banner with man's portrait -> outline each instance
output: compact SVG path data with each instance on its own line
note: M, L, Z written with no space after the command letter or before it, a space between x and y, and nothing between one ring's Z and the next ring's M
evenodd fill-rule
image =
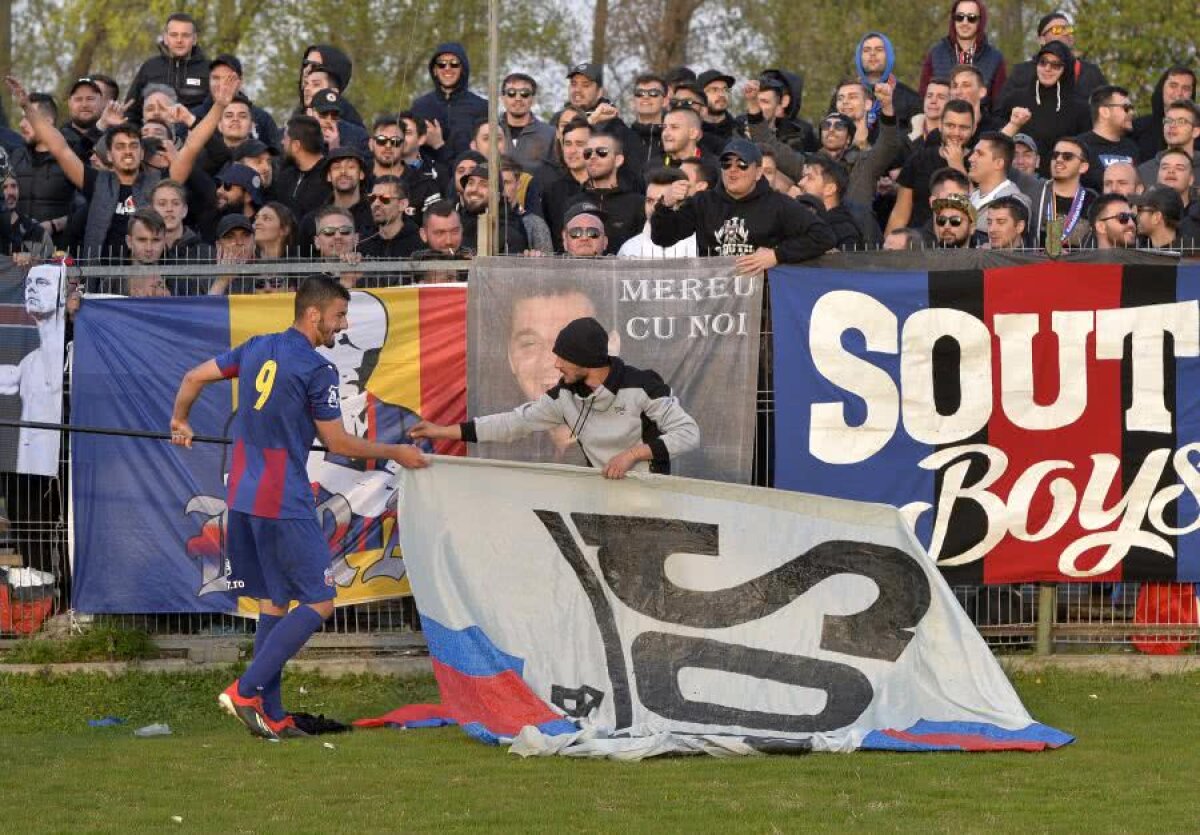
M730 482L751 482L755 433L755 407L763 280L761 275L734 276L732 259L634 260L593 259L557 260L482 258L473 267L468 298L468 414L475 416L505 411L539 397L559 381L552 349L557 332L575 318L594 316L609 332L609 351L631 365L658 372L700 426L701 447L671 463L673 474ZM474 444L469 453L478 457L584 465L588 463L565 425L561 430L539 433L517 444Z
M0 269L0 419L58 423L62 420L65 316L64 303L64 266L56 263L42 264L29 268L10 263ZM22 428L0 428L0 471L34 475L53 476L58 474L60 454L60 431Z

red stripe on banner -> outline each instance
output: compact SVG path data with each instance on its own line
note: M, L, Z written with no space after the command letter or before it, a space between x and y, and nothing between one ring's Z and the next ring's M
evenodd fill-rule
M253 515L271 518L277 518L282 504L283 492L287 466L287 449L263 449L263 470L253 507Z
M980 735L946 733L916 734L898 730L889 729L882 732L889 736L915 745L948 746L957 747L964 751L1044 751L1050 747L1044 742L1034 740L1024 741L1009 739L990 739Z
M515 736L523 727L551 722L561 718L534 694L518 673L509 669L497 675L479 676L467 675L433 658L432 663L446 715L454 717L461 724L477 722L483 725L492 733L501 736Z
M1037 542L1024 541L1009 533L985 558L984 582L997 583L1061 580L1059 557L1072 542L1096 531L1083 529L1079 521L1079 505L1093 471L1092 454L1108 453L1120 460L1122 449L1121 362L1096 359L1095 321L1087 338L1083 367L1067 369L1068 381L1059 381L1059 339L1053 331L1052 314L1056 311L1091 311L1121 307L1122 267L1115 265L1064 266L1053 264L987 270L984 277L986 322L995 334L997 314L1037 314L1039 322L1032 348L1032 399L1035 406L1049 406L1059 399L1062 383L1077 383L1081 374L1086 380L1086 401L1079 419L1059 428L1028 429L1014 423L1017 392L1002 393L1000 337L994 335L992 360L993 410L987 431L989 444L1006 452L1008 467L989 491L1008 502L1007 520L991 519L992 524L1023 524L1025 531L1037 535L1048 523L1055 502L1048 486L1059 477L1071 482L1077 495L1064 524L1052 535ZM1015 481L1032 467L1048 460L1069 461L1073 468L1055 470L1039 480L1026 508L1008 500ZM1120 500L1122 479L1119 468L1107 490L1104 509ZM1077 565L1085 569L1095 565L1105 549L1099 548L1087 552ZM1096 581L1120 580L1120 566L1089 579ZM1116 529L1119 520L1102 530ZM1008 412L1004 407L1002 397L1008 397Z
M419 292L422 417L439 424L455 424L466 420L466 301L466 293L457 289L421 288ZM466 455L466 445L461 442L437 441L435 450L441 454Z

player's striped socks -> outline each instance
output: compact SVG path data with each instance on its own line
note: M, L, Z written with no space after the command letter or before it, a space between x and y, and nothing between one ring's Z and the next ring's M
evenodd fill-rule
M262 694L264 710L271 719L278 721L287 716L282 704L281 687L282 672L280 671L265 687ZM255 637L254 658L258 658L268 637L276 625L281 621L283 617L262 613L259 617Z
M308 605L299 605L271 628L270 633L263 641L261 648L256 647L255 659L239 679L238 694L249 699L260 694L264 695L272 680L279 678L286 662L300 650L312 634L322 625L324 618Z

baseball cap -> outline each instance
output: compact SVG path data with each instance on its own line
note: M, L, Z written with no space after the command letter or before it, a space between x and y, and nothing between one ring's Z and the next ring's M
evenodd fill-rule
M592 63L580 63L570 68L566 76L569 80L573 75L582 75L599 85L603 85L603 69L601 65Z
M465 187L470 178L480 178L487 180L490 173L487 165L478 165L470 171L462 175L459 179L459 187Z
M1023 145L1035 153L1040 152L1036 142L1032 137L1025 133L1018 133L1013 136L1013 143Z
M236 162L248 157L256 157L266 153L274 155L278 153L275 149L269 146L261 140L254 138L249 138L241 143L231 151L232 159Z
M721 158L732 155L738 157L748 163L757 164L762 162L762 154L757 145L745 138L735 137L725 145L721 153Z
M967 215L973 223L977 219L977 214L975 209L966 196L959 194L951 194L942 198L938 198L932 201L932 210L935 214L942 209L952 209L960 211Z
M217 239L221 239L235 229L243 229L253 234L254 229L253 225L249 219L243 215L239 214L227 214L220 219L217 228Z
M89 76L84 76L76 79L71 86L68 95L72 95L78 87L86 85L91 87L99 94L103 96L104 92L99 82Z
M583 200L574 203L565 211L563 224L564 228L575 218L582 215L591 215L599 219L603 224L607 219L607 214L599 205L588 200Z
M219 55L209 62L209 67L210 71L218 66L226 66L233 70L238 77L242 77L243 73L242 65L239 59L231 54L224 53Z
M1129 201L1132 206L1149 208L1161 212L1168 221L1177 224L1182 219L1184 208L1181 197L1174 189L1168 186L1158 185L1146 190L1142 194L1130 196Z
M216 177L217 182L222 184L239 186L245 189L253 204L261 206L263 202L261 190L262 186L261 176L253 169L243 164L235 162L229 162L218 173Z
M318 113L336 113L340 116L342 111L341 98L340 94L335 90L330 88L326 88L316 92L313 96L311 105L314 111Z
M730 88L734 87L736 80L730 75L723 73L716 69L709 69L700 74L697 80L700 86L703 88L716 81L722 81Z
M686 66L678 66L668 70L664 75L664 79L669 86L673 86L684 81L695 81L697 77L694 71L690 68Z
M362 167L363 163L362 154L355 148L351 146L340 146L333 149L326 154L326 162L330 163L336 160L345 159L352 159L358 162Z

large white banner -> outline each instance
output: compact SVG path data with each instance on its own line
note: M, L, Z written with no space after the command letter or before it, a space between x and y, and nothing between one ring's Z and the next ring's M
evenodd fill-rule
M1070 742L1070 737L1034 723L981 638L893 507L659 475L607 482L596 471L571 467L439 458L427 469L402 473L401 541L441 690L443 716L492 741L516 737L518 752L638 757L668 751L750 752L782 746L837 750L861 748L1038 748Z

